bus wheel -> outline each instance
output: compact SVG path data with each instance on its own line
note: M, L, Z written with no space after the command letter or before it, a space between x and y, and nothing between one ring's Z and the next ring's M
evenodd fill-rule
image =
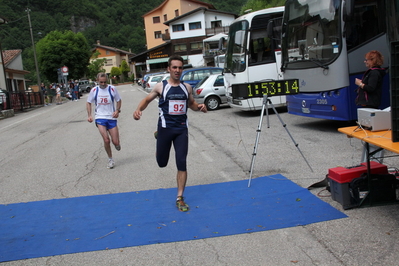
M220 104L220 100L216 97L215 96L211 96L209 97L205 100L205 104L208 110L217 110L219 108Z

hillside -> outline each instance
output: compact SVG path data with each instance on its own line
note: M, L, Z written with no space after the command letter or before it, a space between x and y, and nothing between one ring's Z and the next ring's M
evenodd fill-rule
M82 32L87 39L89 44L94 44L97 40L101 40L101 44L119 48L137 53L145 51L145 44L144 25L142 15L148 12L161 4L165 0L148 0L144 1L132 0L116 0L112 1L98 0L38 0L34 1L18 0L0 0L0 16L4 17L9 21L8 24L0 26L0 39L3 50L10 49L24 49L32 46L29 26L26 8L30 8L30 13L33 33L35 41L43 37L48 33L54 30L71 30L75 32ZM221 0L213 4L217 9L238 14L242 5L247 1L245 0ZM211 1L205 0L206 3Z

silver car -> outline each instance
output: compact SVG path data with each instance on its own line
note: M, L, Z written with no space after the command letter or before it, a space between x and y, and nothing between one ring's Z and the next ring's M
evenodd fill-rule
M208 110L215 110L219 108L221 104L227 103L227 99L225 90L224 81L224 76L220 74L213 74L208 76L207 76L200 81L193 89L193 95L196 102L205 104Z
M160 75L156 75L150 76L147 82L146 83L145 88L146 86L145 90L148 92L149 92L153 89L156 84L162 81L165 75L166 74L162 74Z

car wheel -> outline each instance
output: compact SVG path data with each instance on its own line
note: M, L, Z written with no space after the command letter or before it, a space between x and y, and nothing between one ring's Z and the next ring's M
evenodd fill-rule
M215 96L211 96L209 97L205 100L205 104L208 110L217 110L219 108L220 104L220 100L216 97Z

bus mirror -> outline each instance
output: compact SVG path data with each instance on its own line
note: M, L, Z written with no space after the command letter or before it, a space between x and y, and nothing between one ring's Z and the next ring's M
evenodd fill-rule
M224 50L225 46L224 48L225 38L223 37L222 36L219 40L218 48L220 52L221 51Z
M268 22L267 29L267 37L271 39L273 38L273 27L274 25L273 20L271 20Z
M352 0L347 0L343 2L343 11L344 11L343 15L343 19L344 21L348 21L352 20L354 7L354 1Z

